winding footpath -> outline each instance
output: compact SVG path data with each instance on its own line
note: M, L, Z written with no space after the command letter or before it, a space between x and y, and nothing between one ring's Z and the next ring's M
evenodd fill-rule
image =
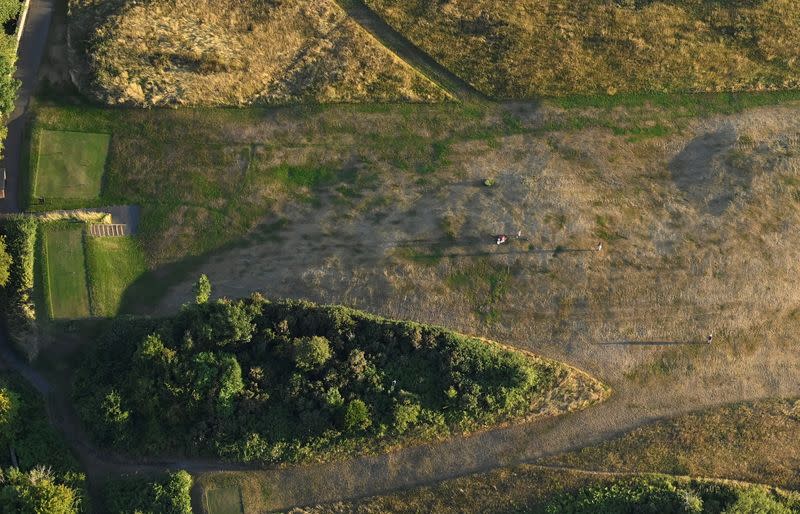
M394 53L401 59L444 89L456 99L466 102L485 102L489 99L474 87L450 71L392 27L361 0L337 0L340 5L352 19L384 46Z
M529 462L607 440L644 424L688 412L740 401L782 396L800 395L800 369L796 363L780 369L768 369L782 364L766 363L744 379L732 373L710 394L702 382L688 386L684 383L649 389L628 381L611 382L616 390L610 400L582 411L553 418L486 431L467 437L457 437L434 444L406 448L391 453L357 458L345 461L259 470L260 478L270 490L268 509L277 510L375 495L510 465ZM49 419L78 455L92 484L111 474L182 469L194 473L256 469L220 461L179 459L160 461L143 461L109 455L91 444L77 419L68 392L56 388L39 372L15 355L4 335L0 331L0 359L23 377L45 398ZM0 201L0 212L18 212L19 206L18 189L23 136L27 119L27 108L35 88L39 65L45 50L48 30L55 0L32 0L20 47L17 77L22 83L15 110L10 119L5 161L8 177L7 199ZM462 101L484 101L485 97L412 44L358 0L342 1L344 9L365 29L404 60L437 82ZM562 355L560 360L569 360L569 355Z

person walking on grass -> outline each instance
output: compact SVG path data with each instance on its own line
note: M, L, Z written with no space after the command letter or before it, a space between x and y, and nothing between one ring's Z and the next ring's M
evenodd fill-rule
M711 345L713 341L713 332L709 334L706 339L706 343L709 345Z
M603 245L602 241L600 242L598 242L595 248L595 249L597 252L601 252L603 249Z

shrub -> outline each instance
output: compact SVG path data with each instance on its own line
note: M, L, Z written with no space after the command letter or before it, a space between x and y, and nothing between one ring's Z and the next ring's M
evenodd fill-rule
M10 338L20 351L32 360L38 353L38 342L35 323L36 313L32 298L34 283L34 254L38 224L36 220L22 216L11 216L0 221L0 235L4 235L7 252L12 256L9 277L0 297Z
M28 472L23 472L15 468L11 468L4 472L0 469L0 512L11 514L78 514L80 495L72 488L63 484L58 484L52 472L45 468L36 468Z
M4 237L0 237L0 287L5 287L8 283L10 275L10 270L13 260L11 256L6 250L5 239Z
M0 0L0 24L4 24L9 21L15 18L19 14L22 3L18 0Z
M104 495L106 511L110 514L192 514L190 492L193 480L190 474L182 470L167 475L159 479L150 479L138 477L127 478L111 482L106 485Z
M367 405L361 399L353 399L347 406L344 418L344 425L346 429L351 432L362 431L370 427L372 423Z
M328 361L332 355L329 342L325 337L315 336L295 340L295 362L298 368L305 371L312 371L318 369Z

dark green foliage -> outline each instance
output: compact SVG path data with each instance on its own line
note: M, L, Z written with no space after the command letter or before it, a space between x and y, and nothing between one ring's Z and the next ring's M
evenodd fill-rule
M799 510L800 504L794 499L774 493L762 486L739 486L722 482L678 479L671 477L656 476L603 483L591 486L574 493L564 493L547 503L542 510L549 514L704 514L790 514Z
M292 301L270 302L256 296L244 301L218 300L187 305L176 317L157 321L122 319L87 354L76 379L75 397L87 427L100 442L130 451L150 454L167 451L223 456L243 461L294 461L337 452L355 452L396 442L397 436L432 437L456 430L468 430L527 414L535 397L547 390L555 373L553 368L497 346L435 327L384 319L346 308Z
M19 379L12 375L0 375L0 475L0 514L11 513L66 513L81 512L84 502L83 475L77 472L78 464L48 422L41 398ZM12 468L8 448L13 448L19 468Z
M157 480L139 477L122 479L108 483L105 488L104 494L105 508L104 512L111 514L192 514L190 492L192 485L192 477L185 471L179 471L167 475Z
M9 21L15 18L19 14L22 3L18 0L0 0L0 24L4 24Z
M35 310L32 299L34 280L34 255L38 223L34 219L20 216L11 216L0 221L0 233L5 239L6 250L12 259L7 283L0 291L0 305L5 316L9 335L18 348L30 358L35 357L38 352L38 346L34 333Z
M212 290L211 284L208 278L204 273L199 278L194 288L194 291L197 304L202 304L208 302L211 296Z
M0 118L4 118L13 111L15 103L17 91L19 87L19 81L14 78L16 57L15 38L11 36L0 34ZM8 13L4 11L7 2L16 0L0 0L0 18ZM19 9L19 2L16 8Z
M0 235L0 287L4 287L7 285L10 275L10 268L13 261L11 255L7 252L4 238Z
M4 471L0 468L0 514L75 514L79 513L80 496L76 490L67 485L58 483L53 473L45 468L37 468L24 473L15 467Z

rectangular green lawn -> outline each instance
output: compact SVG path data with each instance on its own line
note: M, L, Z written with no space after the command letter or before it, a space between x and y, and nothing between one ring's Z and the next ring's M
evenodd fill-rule
M72 319L85 318L90 315L89 297L88 293L83 240L83 224L72 227L47 227L44 231L44 239L43 243L46 249L46 277L45 286L49 301L51 317L55 319Z
M209 514L241 514L243 510L241 494L239 487L226 487L222 488L209 489L205 491L205 497L207 510Z
M110 134L41 130L38 134L38 155L35 176L34 195L37 197L67 199L93 199L100 196L102 180L110 141Z
M131 237L89 237L87 241L87 260L92 312L93 316L108 317L116 316L119 312L124 293L146 270L145 256L138 242Z

